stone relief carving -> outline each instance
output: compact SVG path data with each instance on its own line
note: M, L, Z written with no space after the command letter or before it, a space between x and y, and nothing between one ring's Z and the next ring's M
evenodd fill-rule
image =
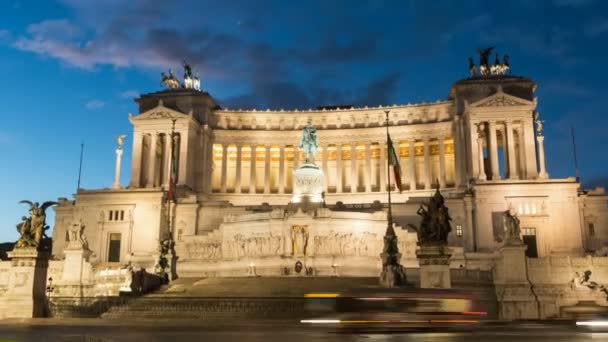
M309 255L308 250L309 245L308 240L309 237L308 226L304 225L293 225L291 231L291 237L293 246L292 251L293 255Z
M246 236L242 234L238 234L234 236L233 240L224 242L224 257L229 258L253 257L279 255L281 254L281 248L283 241L283 237L275 235L263 236Z
M521 105L523 104L503 96L498 96L490 100L479 105L479 107L491 107L510 106L516 106Z
M375 233L366 232L362 234L344 233L331 232L327 235L321 236L316 236L314 239L314 247L315 255L332 255L365 256L378 256L382 248L382 242Z

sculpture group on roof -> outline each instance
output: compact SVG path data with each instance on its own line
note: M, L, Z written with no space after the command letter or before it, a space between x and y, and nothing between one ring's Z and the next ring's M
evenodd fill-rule
M494 47L490 47L485 49L478 49L479 57L479 67L476 66L472 57L469 57L469 69L470 77L472 78L481 76L481 77L501 75L505 75L509 73L510 68L509 59L509 55L504 55L502 63L500 61L498 53L495 53L495 59L493 64L490 64L489 59L490 56Z
M172 69L169 69L169 75L165 74L165 72L161 72L161 84L163 84L169 89L176 89L180 88L185 89L192 89L197 91L201 91L199 74L197 72L193 75L192 67L184 60L183 65L184 72L183 81L184 82L180 82L175 76Z

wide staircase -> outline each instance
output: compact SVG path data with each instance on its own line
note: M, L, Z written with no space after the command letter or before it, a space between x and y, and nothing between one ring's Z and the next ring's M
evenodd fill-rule
M248 277L246 278L184 278L174 281L157 292L140 297L131 298L111 307L100 316L110 319L135 318L202 319L243 318L260 319L267 318L296 319L305 316L305 293L339 293L358 288L373 288L378 286L378 278L364 277L351 278L341 277ZM476 299L476 311L488 311L488 318L496 318L497 304L493 285L488 273L462 270L452 270L453 287L467 290L474 294ZM417 270L408 270L408 279L414 284L419 284Z

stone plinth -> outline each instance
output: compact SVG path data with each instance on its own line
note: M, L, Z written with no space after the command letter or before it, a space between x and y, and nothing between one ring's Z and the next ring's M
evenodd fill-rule
M48 257L44 252L39 252L33 247L15 249L8 253L11 259L11 267L9 273L8 288L3 298L0 299L0 318L22 318L43 317L45 312L45 294Z
M500 257L497 261L494 270L494 278L496 294L499 305L499 319L534 319L538 318L538 302L533 290L527 274L527 266L525 252L527 246L523 245L506 245L500 249Z
M314 203L323 203L323 193L324 175L322 170L318 166L313 163L304 163L299 168L294 171L293 180L293 192L292 203L296 204L305 202Z
M65 258L61 283L74 283L81 284L90 273L90 264L88 263L88 259L92 252L87 249L81 248L72 248L64 250Z
M420 266L420 288L451 288L451 278L449 265L450 263L450 255L447 246L438 245L436 246L420 246L420 249L416 252Z

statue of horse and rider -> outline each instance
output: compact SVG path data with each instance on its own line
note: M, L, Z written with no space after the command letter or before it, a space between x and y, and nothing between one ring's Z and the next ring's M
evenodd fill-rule
M309 119L306 126L303 128L302 133L301 141L299 147L301 149L304 151L306 159L306 163L314 163L317 153L318 149L317 132L316 128L312 124L312 120Z

